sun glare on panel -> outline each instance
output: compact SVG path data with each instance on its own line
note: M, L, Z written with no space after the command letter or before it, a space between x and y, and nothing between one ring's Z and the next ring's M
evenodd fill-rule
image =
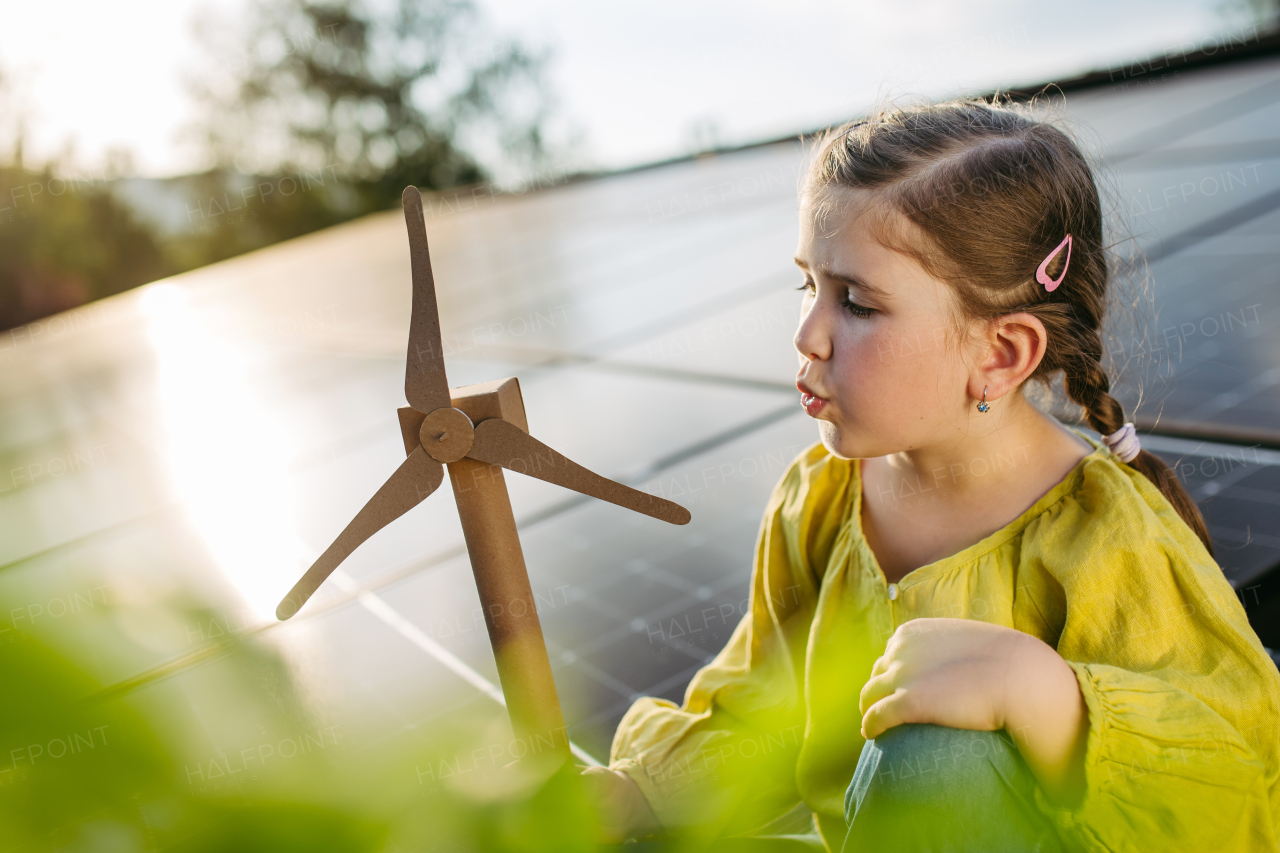
M254 376L247 346L230 335L219 334L209 314L193 305L190 295L174 284L154 285L143 294L141 304L148 322L147 335L157 357L157 382L164 429L164 446L156 450L165 456L173 494L182 504L192 527L204 541L214 561L258 620L272 619L278 599L296 579L299 559L295 529L296 494L284 467L289 448L286 433Z

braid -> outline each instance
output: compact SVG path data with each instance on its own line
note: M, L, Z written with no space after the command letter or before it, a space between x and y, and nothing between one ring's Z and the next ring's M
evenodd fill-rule
M1064 355L1073 356L1067 363L1052 366L1064 369L1064 387L1069 398L1082 407L1089 426L1102 435L1108 435L1121 428L1124 422L1123 408L1110 394L1110 379L1100 363L1101 343L1096 327L1075 335L1076 347L1066 351Z
M1124 425L1124 413L1122 405L1110 395L1110 380L1097 359L1084 356L1076 371L1065 369L1064 385L1068 396L1082 408L1087 422L1096 431L1105 436L1115 432ZM1165 497L1202 542L1212 556L1213 548L1204 519L1195 503L1164 462L1144 448L1128 465L1141 473L1157 486ZM1091 337L1098 338L1095 332Z

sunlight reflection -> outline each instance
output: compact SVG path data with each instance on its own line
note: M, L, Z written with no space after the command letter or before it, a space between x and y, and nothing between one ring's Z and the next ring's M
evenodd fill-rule
M147 336L157 356L158 388L164 428L164 447L156 449L165 456L174 495L183 505L192 526L206 544L211 557L257 618L272 619L278 600L296 579L299 560L295 535L296 497L293 482L284 469L290 447L286 431L252 375L252 364L245 344L217 333L209 313L194 306L190 295L175 284L152 285L142 296L141 308L148 321Z

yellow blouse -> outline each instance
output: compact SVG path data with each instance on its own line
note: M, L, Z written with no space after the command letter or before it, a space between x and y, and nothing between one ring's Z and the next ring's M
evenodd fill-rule
M1066 478L1008 526L958 553L912 571L891 588L861 534L859 465L813 445L793 461L769 499L757 542L749 609L723 650L691 680L682 707L652 696L637 700L617 727L609 765L634 779L665 827L703 836L731 835L756 829L803 801L813 812L827 847L839 851L845 834L843 799L863 745L858 704L860 691L895 628L913 618L946 616L977 619L1022 630L1053 646L1076 673L1089 713L1085 800L1075 809L1056 808L1037 788L1036 801L1070 846L1093 851L1276 851L1280 808L1280 674L1249 625L1241 602L1205 548L1152 483L1091 440L1095 448Z

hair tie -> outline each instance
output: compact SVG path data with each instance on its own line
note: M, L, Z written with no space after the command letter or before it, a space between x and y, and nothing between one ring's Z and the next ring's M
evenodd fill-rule
M1123 462L1128 463L1138 456L1141 451L1139 440L1133 423L1127 421L1120 429L1109 435L1102 436L1102 440L1109 450Z
M1072 241L1072 236L1069 232L1064 239L1040 264L1036 272L1036 280L1044 285L1046 292L1051 292L1059 286L1065 277L1070 260ZM1048 265L1065 246L1067 250L1067 255L1061 273L1056 280L1049 277L1046 271Z

